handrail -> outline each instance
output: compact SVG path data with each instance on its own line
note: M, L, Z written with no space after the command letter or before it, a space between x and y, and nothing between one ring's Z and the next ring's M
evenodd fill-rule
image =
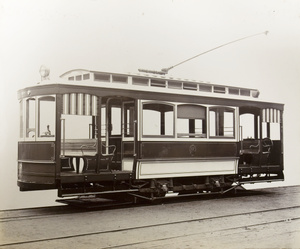
M258 148L260 144L259 142L257 145L250 145L249 148Z
M94 143L93 145L81 145L80 148L82 152L83 157L84 155L84 150L82 149L86 148L89 148L96 149L96 153L97 151L97 149L96 144L98 143Z
M101 155L106 156L110 156L108 155L113 156L115 153L116 149L116 145L106 145L102 144L102 148L103 146L106 150L105 149L106 153L104 155L102 152L101 150ZM112 148L113 148L113 149L112 153L109 153L109 149Z

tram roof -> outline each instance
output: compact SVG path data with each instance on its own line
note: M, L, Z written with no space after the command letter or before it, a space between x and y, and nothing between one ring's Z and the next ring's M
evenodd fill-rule
M86 86L95 86L95 84L102 87L108 84L112 88L119 87L123 88L127 85L134 89L142 87L143 88L138 90L151 91L156 91L153 89L160 89L159 92L169 92L173 90L177 90L177 93L184 94L191 92L198 93L195 95L207 95L215 97L222 95L228 95L232 97L235 96L242 96L243 100L245 97L252 98L258 98L259 94L259 90L248 88L236 87L225 85L213 84L209 82L184 79L153 74L145 73L115 73L99 71L95 71L82 69L76 69L68 71L60 76L63 79L72 84L83 84Z
M156 94L154 93L160 94L165 93L167 94L203 97L207 97L237 100L256 101L258 100L259 92L257 89L229 86L230 85L224 85L214 84L209 82L192 80L178 78L162 75L158 75L146 73L118 73L80 69L76 69L65 72L58 80L44 80L37 85L41 87L44 85L50 85L54 84L59 85L68 85L72 86L97 88L108 89L116 89L120 94L120 90L135 91Z

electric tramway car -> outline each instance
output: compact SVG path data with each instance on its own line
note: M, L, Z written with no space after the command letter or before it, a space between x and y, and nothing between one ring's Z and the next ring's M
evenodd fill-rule
M21 191L57 189L59 197L126 193L139 197L153 199L165 196L169 192L183 194L223 193L243 184L284 180L283 167L283 104L258 101L259 91L255 89L242 88L212 84L207 82L183 80L166 76L142 73L130 74L113 73L84 70L72 70L63 74L58 81L44 80L34 86L23 89L18 92L20 104L20 139L18 145L18 185Z

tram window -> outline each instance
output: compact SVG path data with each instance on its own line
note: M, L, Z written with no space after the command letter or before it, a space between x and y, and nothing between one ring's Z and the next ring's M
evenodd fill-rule
M90 79L90 74L83 74L83 80L87 80Z
M273 140L280 140L280 124L278 123L270 123L270 138Z
M108 127L110 127L110 134L113 135L121 135L121 108L119 107L111 107L110 116L109 122L107 122L107 115L106 108L104 105L101 109L101 136L104 137L106 136L108 131Z
M26 104L26 136L27 138L31 138L35 137L35 115L35 99L33 98L29 98L31 99L27 99Z
M262 130L262 137L265 138L263 137L268 137L268 136L267 132L268 134L267 129L267 123L266 122L262 122L262 128L261 126Z
M133 136L134 124L134 104L132 103L125 103L124 106L124 126L123 124L124 130L124 136L127 137L131 137Z
M206 108L201 106L193 105L179 105L177 109L177 133L178 137L206 137Z
M166 81L165 80L161 80L151 79L150 83L151 81L151 86L160 87L165 87L166 85Z
M106 109L107 108L103 107L101 109L101 135L102 137L106 137L107 128L106 125Z
M143 135L146 136L174 136L174 106L163 104L147 103L143 105Z
M169 88L178 89L182 89L182 82L174 81L168 81L168 86Z
M110 82L110 76L109 74L105 74L95 73L94 76L95 81L99 81Z
M240 115L240 125L241 129L240 131L242 140L243 139L255 138L255 118L254 114L247 113L245 114Z
M211 92L212 90L212 86L205 85L199 84L199 91L206 92Z
M53 97L43 97L38 100L39 109L38 107L39 112L38 115L39 119L38 126L38 131L39 137L53 137L55 134L55 98Z
M197 90L197 84L195 83L183 83L183 89L188 90Z
M23 118L23 100L21 100L20 103L20 132L19 134L20 138L23 138L24 135L23 132L24 134L23 129L23 121L24 123Z
M78 75L75 77L76 81L81 81L82 79L82 75Z
M233 138L234 136L234 109L223 107L215 107L210 109L209 113L210 117L210 137L222 137Z
M149 79L141 78L132 78L132 84L134 85L138 85L147 86L149 83Z
M235 95L239 95L239 89L233 88L229 88L228 90L229 94Z
M121 108L119 107L112 107L111 110L111 120L112 126L111 135L121 135Z
M272 123L262 122L262 136L263 138L268 137L273 140L280 140L280 124L278 123Z
M226 91L225 87L222 87L214 86L214 93L221 93L225 94L226 92Z
M112 81L118 83L128 83L128 77L124 76L120 76L114 75L112 77Z
M241 89L240 91L240 95L245 96L250 96L250 90L245 89Z

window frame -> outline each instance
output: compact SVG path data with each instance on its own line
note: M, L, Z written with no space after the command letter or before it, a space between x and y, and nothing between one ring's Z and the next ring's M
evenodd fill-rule
M141 120L141 127L140 129L142 138L175 138L175 118L177 113L176 112L176 105L172 103L168 102L156 101L141 101L141 116L140 114ZM173 108L172 113L173 111L173 115L172 122L173 122L172 129L172 135L145 135L144 132L144 105L148 105L146 104L153 104L170 106ZM161 126L160 127L161 129Z
M36 141L37 129L36 130L37 124L37 108L36 101L37 97L35 95L34 97L30 97L25 99L25 122L24 120L25 128L25 132L24 137L26 141ZM32 99L34 104L33 111L34 118L33 122L34 126L32 127L29 126L30 121L31 117L31 114L29 101L31 101ZM30 132L34 132L34 135L30 137L29 134Z
M41 95L28 97L21 100L20 103L22 102L23 110L21 111L20 109L20 116L22 112L23 113L23 117L24 118L20 117L20 124L18 125L21 125L21 121L23 124L23 137L19 137L20 141L55 141L56 137L56 128L57 124L56 119L56 102L57 100L56 95L52 94L54 95ZM40 100L46 99L47 98L53 98L54 102L54 126L51 130L55 133L54 134L53 136L40 136L40 132L39 128L40 124ZM34 112L33 110L34 116L34 127L29 127L29 121L30 117L29 108L29 102L27 102L31 100L34 100ZM34 131L34 137L30 137L26 134L32 131L30 130ZM21 131L21 127L20 126L20 131Z
M236 139L236 114L237 112L236 107L224 106L210 106L208 109L208 116L209 120L208 123L209 127L208 136L210 139ZM219 125L216 120L215 121L213 125L212 122L210 112L214 110L214 109L220 111L218 110L223 109L225 113L226 112L232 112L233 114L233 121L232 119L233 130L232 132L233 136L218 135L212 136L211 133L211 127L212 125L217 126L218 124L220 127L220 123ZM225 125L223 128L223 132L225 135ZM217 131L216 132L217 134Z
M24 113L25 109L26 103L23 102L25 102L24 99L20 99L19 104L19 140L24 140L26 136L25 125L26 127L25 120L25 116L26 114Z
M123 139L130 141L131 140L134 138L134 131L135 121L134 123L135 115L134 117L135 109L135 102L133 101L126 101L122 103L122 108L123 112L122 119L122 127L123 131L122 133ZM127 111L129 111L129 116L127 115ZM129 131L129 133L126 132ZM127 108L128 107L130 108Z
M45 140L44 139L48 140L50 138L55 138L56 117L56 100L55 96L51 96L48 95L46 96L37 97L36 99L37 103L37 125L36 129L37 131L36 138ZM41 129L40 125L41 121L41 101L47 101L47 99L52 99L51 101L55 102L54 103L54 115L53 119L54 127L50 127L51 129L54 133L54 135L44 136L41 133Z
M181 103L176 105L177 112L176 119L176 134L177 138L182 139L206 139L208 136L208 127L207 110L208 110L207 106L200 105L191 103ZM201 107L204 111L204 119L196 118L191 119L178 117L179 110L180 106L193 106L200 109ZM190 120L194 120L194 126L195 132L193 133L180 133L178 130L179 127L178 122L179 119L185 120L189 120L187 121L190 122ZM202 122L202 133L196 133L196 120L200 120ZM204 128L205 130L205 132L203 132ZM203 124L203 123L205 123L204 127Z

